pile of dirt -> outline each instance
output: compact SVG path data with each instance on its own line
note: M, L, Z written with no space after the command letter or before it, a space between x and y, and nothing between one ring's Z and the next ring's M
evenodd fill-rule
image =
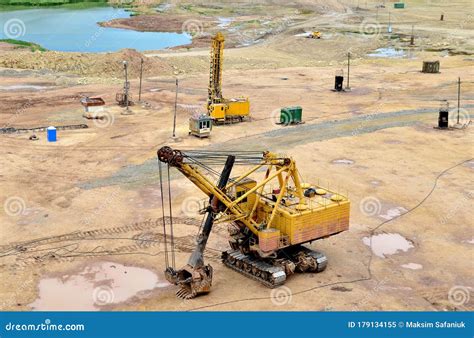
M199 19L193 19L188 15L155 14L153 15L145 15L133 16L129 18L121 18L115 19L105 22L100 22L99 25L103 27L110 27L128 29L139 31L156 32L165 32L188 33L192 35L195 33L199 33L212 24L211 18L199 17Z
M123 73L123 61L128 61L129 78L138 78L142 59L144 60L143 67L143 71L145 76L162 75L168 75L173 73L173 67L165 62L157 58L148 58L136 50L130 49L124 49L117 52L100 54L60 52L53 51L43 52L15 51L6 51L0 54L0 67L20 69L49 70L57 72L63 72L75 74L83 76L102 77L122 77Z

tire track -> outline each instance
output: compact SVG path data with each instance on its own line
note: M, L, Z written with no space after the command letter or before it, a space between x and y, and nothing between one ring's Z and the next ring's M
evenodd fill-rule
M111 255L123 255L137 253L141 250L145 252L157 247L161 249L157 254L164 253L164 234L156 230L162 230L163 218L155 218L122 226L80 231L54 236L39 238L26 241L9 243L0 247L0 255L1 267L10 267L22 269L31 265L52 261L59 262L70 262L76 258L85 257ZM193 235L174 238L174 252L190 252L195 248ZM201 222L195 218L173 217L173 224L183 224L199 227ZM220 251L209 247L205 255L208 259L215 260L220 259ZM165 217L165 224L170 226L170 217ZM87 248L89 243L94 243L95 247ZM168 237L167 244L169 252L171 249ZM110 241L121 242L110 244ZM133 236L124 236L131 233ZM133 241L129 244L125 241ZM98 241L102 245L96 245Z

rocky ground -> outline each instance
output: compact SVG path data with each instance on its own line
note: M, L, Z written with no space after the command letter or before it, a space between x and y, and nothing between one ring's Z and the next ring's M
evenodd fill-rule
M0 292L2 309L17 310L41 309L196 310L472 310L472 200L473 140L471 120L474 106L472 75L472 21L464 10L468 2L443 3L414 1L401 13L390 8L393 33L387 34L388 8L376 10L374 4L367 9L344 3L301 1L294 7L280 7L235 13L223 5L212 9L168 7L169 14L206 22L198 36L205 37L222 28L231 45L225 52L223 89L225 97L248 96L252 105L252 121L213 128L212 138L199 140L188 135L187 120L192 113L203 109L207 93L209 47L195 47L140 53L130 50L98 55L1 49L0 124L15 128L86 123L87 129L58 132L58 143L48 143L43 132L36 133L40 140L29 141L30 134L1 135L0 152L1 211L0 268L4 277ZM218 252L227 248L226 227L220 224L212 234L205 259L215 268L212 293L188 302L175 299L175 288L164 281L162 216L156 150L166 144L179 148L271 150L293 156L306 182L324 182L349 195L352 204L350 231L311 244L312 248L323 251L329 257L329 268L323 273L291 276L284 288L269 290L222 266ZM201 222L193 206L204 196L181 174L172 173L177 265L185 264ZM122 89L116 66L125 58L131 63L132 93L137 100L139 58L145 59L142 101L132 107L133 115L123 115L123 109L115 105L115 93ZM439 101L446 99L451 103L451 125L456 124L457 77L463 79L460 121L466 128L441 131L433 128L437 123ZM84 96L100 96L106 101L105 120L84 120L79 99ZM274 123L280 107L301 104L305 125L284 127ZM332 91L335 71L346 68L347 52L352 52L350 91L341 94ZM422 60L441 60L441 74L421 74ZM177 139L171 139L176 76L180 81L177 111ZM396 57L369 56L377 47L403 51ZM233 22L247 22L240 31L236 23L218 28L218 17L233 17ZM306 39L304 33L316 28L324 33L321 40ZM415 32L415 46L409 47L412 24ZM262 29L267 15L273 29ZM250 28L252 14L258 28ZM445 21L439 22L440 13L444 13ZM297 11L296 17L281 23Z

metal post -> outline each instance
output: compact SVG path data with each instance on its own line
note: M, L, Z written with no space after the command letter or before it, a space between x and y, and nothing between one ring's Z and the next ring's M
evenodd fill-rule
M124 61L123 64L124 64L125 82L125 88L124 92L126 104L126 112L129 112L129 92L128 73L128 65L127 61Z
M458 77L458 98L457 115L457 124L459 124L460 105L460 98L461 82L460 77Z
M411 36L410 45L413 46L414 44L414 25L412 25L412 32Z
M139 90L139 99L138 97L139 102L141 102L141 98L142 84L143 65L144 62L143 59L141 59L140 72Z
M173 131L173 138L175 137L176 121L177 110L177 106L178 88L178 80L176 77L176 90L175 99L174 114Z
M347 77L347 84L346 89L350 89L350 52L348 52L348 60Z

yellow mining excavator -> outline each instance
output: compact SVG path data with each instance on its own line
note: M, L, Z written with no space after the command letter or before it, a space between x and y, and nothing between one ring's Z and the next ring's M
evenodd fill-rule
M326 256L322 253L311 249L303 244L337 234L349 228L350 203L347 197L321 186L302 183L295 162L292 158L278 155L270 152L241 151L237 152L181 151L165 146L157 151L161 171L161 162L177 169L209 197L209 202L203 210L206 215L197 238L197 244L186 265L178 270L168 266L165 272L167 280L180 287L176 294L181 298L191 298L210 291L213 268L205 264L203 256L208 239L214 223L227 223L228 227L230 249L222 253L222 261L228 267L271 288L282 285L289 276L296 272L319 272L325 269L327 262ZM235 165L251 165L250 169L231 179L231 171ZM216 171L213 166L224 163L223 172ZM211 179L211 174L217 181Z
M317 31L313 31L309 33L307 37L309 38L316 39L321 39L321 32Z
M250 104L248 98L242 98L225 99L222 95L222 73L223 63L224 37L222 33L218 32L215 37L212 38L210 57L210 74L208 90L207 110L210 117L217 123L231 121L229 122L240 121L249 117L250 111Z

